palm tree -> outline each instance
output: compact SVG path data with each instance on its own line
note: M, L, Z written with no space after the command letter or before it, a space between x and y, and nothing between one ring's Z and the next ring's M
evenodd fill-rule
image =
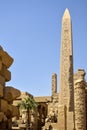
M18 104L18 105L20 109L25 109L27 113L28 116L26 126L26 130L30 130L30 125L29 114L30 110L35 109L37 106L37 104L33 98L29 97L25 98Z

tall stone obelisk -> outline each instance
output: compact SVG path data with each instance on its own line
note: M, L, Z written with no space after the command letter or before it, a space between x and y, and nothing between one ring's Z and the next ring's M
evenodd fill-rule
M72 38L72 29L70 13L69 13L68 9L66 9L63 16L62 21L62 30L61 45L60 66L60 87L59 98L59 102L58 119L59 123L58 124L58 128L59 126L58 130L73 130L74 128L74 95L73 78L73 55Z
M72 28L70 14L68 10L69 9L66 9L63 16L62 21L62 31L61 46L61 55L60 59L61 57L60 66L60 100L59 98L60 104L62 104L66 105L69 109L69 110L73 110L73 102L74 104L73 99L74 101L73 91L74 87L73 86L73 54L72 39Z

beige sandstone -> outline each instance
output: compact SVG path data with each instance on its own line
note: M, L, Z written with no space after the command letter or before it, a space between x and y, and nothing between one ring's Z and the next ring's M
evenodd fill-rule
M3 88L4 88L0 83L0 97L3 97Z
M0 49L0 56L2 60L2 62L8 69L10 67L13 62L13 58L6 52L4 50Z
M86 130L86 103L85 105L86 100L85 97L86 99L85 91L86 83L84 78L85 74L85 71L83 70L77 70L79 71L75 74L74 78L75 76L74 85L74 89L75 103L75 122L76 130Z
M0 121L1 123L4 117L4 113L2 112L0 112Z
M7 52L6 53L0 45L0 130L10 130L12 126L12 117L17 116L18 116L19 112L18 108L17 107L12 105L13 100L17 98L19 95L20 97L20 91L12 87L8 87L8 85L6 88L5 83L10 80L11 80L11 73L8 69L13 62L13 59Z
M0 77L0 84L4 86L5 86L5 76L4 78L1 74Z
M20 96L20 91L18 89L8 86L6 86L4 90L4 99L5 99L9 102L13 101L14 100L18 97Z

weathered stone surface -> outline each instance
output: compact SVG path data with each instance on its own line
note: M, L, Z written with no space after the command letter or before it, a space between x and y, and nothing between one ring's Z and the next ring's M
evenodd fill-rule
M3 97L3 88L4 88L0 83L0 97Z
M73 55L72 40L72 32L71 19L68 9L66 9L63 16L62 21L62 32L61 47L61 53L60 68L60 98L59 100L60 104L63 104L69 107L69 109L72 109L73 111L74 107L73 109L74 105L74 101L73 88L74 90L73 85Z
M0 111L2 112L1 114L0 112L1 116L0 120L2 120L2 118L4 119L5 119L5 115L6 115L7 119L11 119L12 117L20 115L19 114L19 109L15 106L8 104L9 103L5 100L1 99L0 102ZM4 114L5 112L4 118L3 118L3 112Z
M86 102L85 100L86 112L86 129L87 127L87 84L86 86L86 90L85 93L86 91L85 95L86 97L85 96Z
M3 112L7 112L8 104L8 102L6 100L0 99L0 111Z
M6 52L4 50L0 49L0 56L2 60L2 62L8 69L10 67L13 62L13 58Z
M53 96L56 92L57 94L57 76L54 72L54 74L52 74L52 94Z
M65 118L67 119L67 130L71 130L72 129L73 130L75 123L74 113L72 112L68 112L68 114L66 110L66 114L67 113ZM74 128L74 130L75 130L75 129Z
M86 89L85 91L86 84L84 76L85 76L85 71L83 70L77 70L79 71L75 74L74 78L75 76L74 83L74 92L75 106L75 122L76 130L86 130L86 98L85 100L86 96L85 93L86 95Z
M0 71L0 75L2 75L5 79L5 81L7 81L11 80L11 72L8 70L7 69L5 65L3 65Z
M74 75L74 84L76 84L78 82L85 81L85 74L86 74L84 70L85 69L78 69L78 70ZM75 86L74 85L74 87L75 87Z
M5 86L4 93L4 99L5 99L9 102L13 101L14 100L18 97L20 96L20 91L18 89L8 86L6 88Z
M74 93L73 76L73 56L72 39L72 29L70 13L69 13L68 9L66 9L63 16L62 21L62 32L61 47L61 51L60 68L60 84L59 101L59 105L60 107L58 109L58 130L73 130L74 128ZM70 118L72 119L70 123L69 123L68 119L69 121L69 115L73 117ZM71 113L73 114L68 114ZM60 123L63 122L62 124ZM71 122L71 126L70 124Z
M67 130L67 126L66 115L66 110L67 110L65 106L63 105L59 105L58 108L58 130Z
M10 105L9 104L7 110L6 115L8 118L12 118L12 117L20 115L19 114L19 110L16 106Z
M0 84L4 86L5 86L5 76L4 78L1 74L0 77Z
M0 123L2 121L4 117L4 113L2 112L0 112Z
M8 70L7 69L4 73L5 79L6 82L11 80L11 72Z
M19 110L18 107L12 105L12 117L17 116L18 118L19 114Z
M0 56L0 72L2 68L2 60Z
M7 87L5 86L5 82L9 81L10 79L11 81L11 73L8 69L12 63L13 62L13 58L12 57L8 55L8 53L4 51L2 47L0 45L0 130L10 130L12 127L12 122L11 118L15 116L18 116L19 115L19 111L17 107L12 105L12 101L18 97L19 95L20 97L20 91L12 87Z

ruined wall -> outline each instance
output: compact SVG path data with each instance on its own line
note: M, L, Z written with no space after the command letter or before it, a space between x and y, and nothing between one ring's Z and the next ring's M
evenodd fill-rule
M19 95L20 97L20 91L12 87L8 86L6 86L6 82L10 81L11 79L11 73L8 69L11 65L13 62L13 61L12 57L8 55L8 53L4 51L2 47L0 45L0 130L4 130L2 129L6 130L11 129L12 123L11 121L12 117L17 116L19 113L18 109L16 109L18 108L12 105L13 100L17 98Z

